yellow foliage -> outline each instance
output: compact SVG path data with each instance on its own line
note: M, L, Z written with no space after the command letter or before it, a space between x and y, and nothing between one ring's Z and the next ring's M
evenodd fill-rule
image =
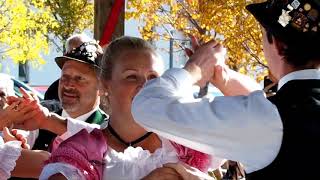
M228 51L228 65L235 70L238 70L242 73L249 74L259 80L266 74L266 62L263 56L261 41L261 32L255 19L245 9L246 5L260 0L217 0L213 1L199 0L165 0L161 1L147 0L133 0L127 2L128 12L126 15L126 19L132 18L140 21L144 23L143 28L139 28L143 38L153 40L155 36L160 37L167 40L169 38L167 33L161 34L158 32L153 32L154 29L163 27L167 32L169 31L164 25L171 25L171 27L183 33L187 38L189 33L194 35L204 42L221 35L223 36L223 45L227 47Z
M56 26L56 24L49 14L50 14L50 9L43 8L43 4L41 1L29 0L31 1L15 0L8 0L0 2L0 59L5 59L9 58L16 62L24 62L28 60L33 61L39 64L43 64L45 60L41 57L41 53L48 53L48 48L49 44L45 36L48 32L48 27L52 27ZM49 26L44 26L44 24L49 24ZM42 9L37 9L40 7Z
M51 10L51 16L54 18L58 25L53 27L49 28L49 32L53 33L59 40L63 42L74 33L82 33L84 29L93 30L94 8L93 3L91 3L87 0L49 0L51 1L45 0L37 0L40 1L45 1L44 6Z
M65 39L75 32L81 32L85 29L92 28L93 22L93 4L88 2L87 0L49 0L2 0L0 3L0 60L5 59L11 59L16 63L30 61L37 66L45 63L45 61L41 55L48 53L51 40L49 37L58 37L60 40Z

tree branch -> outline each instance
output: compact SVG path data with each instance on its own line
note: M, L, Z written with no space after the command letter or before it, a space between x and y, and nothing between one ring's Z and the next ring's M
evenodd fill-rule
M242 44L243 46L246 50L258 63L259 64L264 67L267 68L268 68L268 66L264 64L260 58L254 53L252 51L244 41Z
M0 54L2 54L10 51L16 48L11 48L9 49L5 49L7 50L0 51Z
M192 18L191 14L190 13L186 7L183 3L184 2L179 1L178 2L183 8L186 14L188 19L194 26L199 32L201 35L205 34L206 32L206 30L200 27L200 26L196 20Z

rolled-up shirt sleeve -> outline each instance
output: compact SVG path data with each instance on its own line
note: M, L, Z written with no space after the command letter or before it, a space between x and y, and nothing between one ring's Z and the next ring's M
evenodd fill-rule
M251 172L262 168L271 163L276 156L280 148L282 139L282 123L276 107L266 99L263 91L256 91L247 96L243 96L217 97L213 99L204 98L198 99L193 98L191 79L190 74L183 69L170 69L164 73L164 75L147 83L145 87L138 94L133 101L132 112L135 120L146 129L178 143L197 150L223 158L243 162L247 172Z

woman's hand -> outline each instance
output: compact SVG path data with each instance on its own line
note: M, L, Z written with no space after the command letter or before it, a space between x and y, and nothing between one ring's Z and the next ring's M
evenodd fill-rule
M10 104L10 105L5 107L4 109L0 111L0 126L1 130L3 127L10 127L11 125L24 120L25 114L29 113L29 112L33 111L34 107L29 104L22 101L15 101Z
M6 127L4 127L3 130L3 136L4 142L13 141L20 141L22 142L21 147L25 149L30 149L30 145L28 144L27 143L27 139L20 134L18 132L16 129L11 130L11 131Z
M204 180L202 179L209 180L214 180L214 178L203 172L186 164L182 163L168 163L164 165L164 167L171 168L175 170L180 175L183 180Z
M14 105L15 108L13 110L17 112L22 113L22 116L13 120L11 120L15 125L14 127L19 129L30 130L34 130L42 128L46 121L50 115L49 111L44 107L42 106L41 105L38 98L30 92L28 92L22 88L20 88L20 93L21 91L22 97L20 98L16 97L12 97L12 96L7 98L8 103L11 104L10 106ZM18 106L15 105L19 102Z
M196 38L192 37L191 36L193 51L189 49L186 49L186 54L190 57L186 64L184 68L185 70L189 71L193 81L193 83L199 85L200 87L204 87L211 79L214 75L214 69L217 64L224 64L226 52L226 49L220 44L216 41L212 40L200 46Z
M145 177L141 179L143 180L183 180L183 179L180 175L175 169L168 167L162 167L154 170Z

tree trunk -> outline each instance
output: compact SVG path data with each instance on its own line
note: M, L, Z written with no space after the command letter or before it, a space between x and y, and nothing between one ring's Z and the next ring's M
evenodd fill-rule
M94 28L94 37L96 40L100 40L102 37L104 31L104 27L111 11L113 4L115 0L95 0L94 3ZM124 35L124 17L125 7L123 6L121 10L121 11L118 22L116 26L116 28L112 36L112 40L116 38Z

